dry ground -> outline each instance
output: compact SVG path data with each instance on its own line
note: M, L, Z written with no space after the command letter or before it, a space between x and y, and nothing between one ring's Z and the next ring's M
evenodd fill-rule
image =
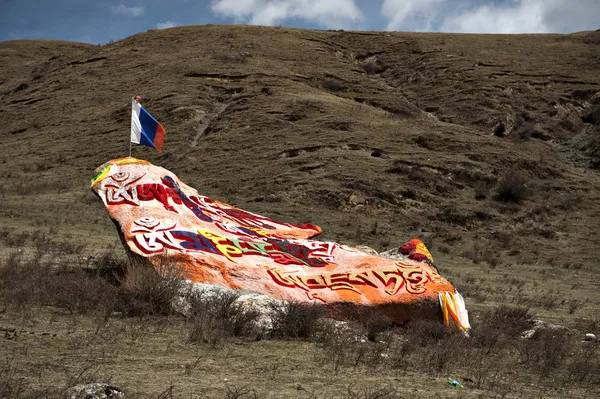
M133 155L169 169L201 193L283 221L317 223L325 229L321 239L388 249L416 236L426 241L443 273L465 294L475 319L500 304L531 307L540 318L571 327L577 337L586 332L598 333L599 316L600 223L600 31L565 35L475 35L313 31L243 26L197 26L147 32L103 46L51 41L0 42L0 135L4 152L0 158L0 250L5 258L18 249L30 255L38 250L72 260L109 251L123 253L112 223L88 187L94 168L109 159L128 155L129 98L140 93L143 105L168 129L163 156L137 146ZM173 382L178 395L225 395L227 382L256 389L262 395L297 397L348 395L344 390L360 377L373 383L355 388L391 386L413 396L502 395L503 391L490 386L452 391L444 383L451 370L425 371L425 382L416 369L345 367L333 374L330 363L317 361L318 344L305 342L267 341L222 344L217 350L186 342L179 318L158 322L125 318L108 321L115 332L107 342L92 334L96 313L65 315L61 307L41 307L39 300L23 311L7 302L0 327L20 331L19 338L2 341L2 352L17 375L24 375L29 383L59 387L80 370L94 370L135 392L157 395ZM532 377L531 383L520 381L510 395L565 396L546 380ZM200 371L185 374L189 363Z

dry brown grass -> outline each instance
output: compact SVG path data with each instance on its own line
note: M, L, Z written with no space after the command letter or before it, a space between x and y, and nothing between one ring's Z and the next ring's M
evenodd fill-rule
M599 367L600 347L596 342L579 342L575 335L561 331L542 331L530 340L521 339L520 334L532 325L534 314L527 308L500 306L475 314L473 328L469 337L436 321L414 321L403 327L390 328L374 316L362 315L363 324L335 322L325 319L322 307L291 303L275 309L273 337L286 346L301 340L317 349L312 361L340 377L351 371L376 375L384 370L420 373L434 377L456 376L467 389L477 389L494 396L519 395L526 391L530 381L563 393L593 390L599 382L597 373L591 372ZM154 270L106 256L98 257L94 273L77 266L56 266L45 261L44 255L29 259L15 253L0 265L0 299L6 311L21 313L45 305L66 310L75 317L90 317L96 320L90 337L74 346L80 349L95 342L117 343L124 338L129 345L139 345L180 320L184 323L185 333L178 345L204 345L213 349L244 345L251 351L254 339L259 336L255 327L258 313L241 308L236 301L240 295L234 292L186 294L191 308L187 316L173 314L170 302L184 291L178 273L165 263L162 278ZM28 378L18 378L18 368L6 368L0 379L0 394L8 398L57 397L67 384L101 378L95 369L87 365L70 371L70 377L64 379L65 386L39 387ZM394 397L401 394L392 389L359 385L350 387L345 394L355 398ZM247 385L227 385L224 397L266 397L260 387ZM202 356L184 365L185 375L193 375L203 364ZM172 386L155 397L181 397ZM598 323L580 321L590 332L598 328ZM123 329L111 327L116 321L127 324ZM22 333L15 329L10 336L18 338ZM248 337L252 340L232 340L236 337ZM138 320L132 326L128 320ZM271 370L276 376L277 366Z

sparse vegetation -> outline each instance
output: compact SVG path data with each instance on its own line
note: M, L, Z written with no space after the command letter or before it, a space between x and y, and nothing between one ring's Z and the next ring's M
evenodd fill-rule
M250 58L252 58L252 54L249 52L240 52L242 53L228 54L217 54L213 56L214 59L220 61L226 62L230 62L245 63Z
M598 367L599 347L593 343L584 348L570 333L542 331L529 340L521 339L521 333L533 325L534 313L526 308L502 306L492 308L476 317L470 339L437 321L415 321L402 328L391 328L386 320L365 313L358 316L362 324L334 322L325 318L324 308L291 302L273 308L272 337L281 340L298 339L320 348L316 359L337 374L346 369L379 370L379 366L399 370L415 370L440 376L452 370L461 372L465 384L499 394L510 387L498 383L515 370L531 373L553 389L571 389L575 386L590 387L600 382L597 375L589 370ZM238 294L230 291L214 292L186 290L177 270L165 258L160 267L160 273L139 262L119 260L107 254L94 258L93 266L53 264L47 254L53 251L45 246L46 253L38 253L30 258L16 251L0 265L0 303L18 312L49 305L77 317L99 316L93 335L112 342L121 334L110 326L118 320L140 320L121 331L134 342L162 330L179 319L186 325L187 337L182 344L206 345L211 348L228 347L235 337L260 338L257 328L259 313L240 304ZM0 391L6 398L26 398L41 394L31 383L7 371L0 380ZM531 303L545 309L554 309L558 301L556 296L546 294ZM230 386L226 395L254 395L260 392L249 386L241 388ZM184 297L189 306L184 314L173 314L173 302ZM359 397L384 392L357 387L351 397ZM199 358L187 366L188 374L199 366ZM42 393L50 397L62 388L53 388ZM7 336L19 336L20 331L6 332ZM471 285L477 283L472 277L464 280ZM582 304L577 301L570 301L574 309ZM43 242L39 233L35 233L36 240ZM244 345L253 346L249 340ZM466 289L462 294L471 295Z
M319 306L313 306L302 303L292 302L288 302L280 305L273 306L272 310L273 314L273 329L272 336L281 339L300 338L307 339L312 338L321 330L321 323L324 313L324 309Z
M189 315L189 333L188 337L190 342L207 343L214 346L229 337L256 337L260 335L256 325L260 313L253 309L246 308L238 301L240 294L233 292L225 291L221 292L191 292L187 298L190 304Z
M367 61L369 62L364 62L360 64L359 63L360 68L364 70L368 75L373 75L378 74L384 71L385 69L376 62L372 61Z
M499 179L496 189L497 198L504 202L513 202L518 203L528 198L530 194L530 190L527 184L527 180L522 172L514 170L508 170Z
M599 103L592 106L591 109L582 116L582 120L584 123L588 123L594 125L600 125L600 103Z
M347 86L337 80L327 78L322 81L322 87L327 90L334 92L342 92L347 90Z

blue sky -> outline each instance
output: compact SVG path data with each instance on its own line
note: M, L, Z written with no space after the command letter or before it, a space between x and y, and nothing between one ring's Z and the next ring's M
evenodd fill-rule
M463 32L472 33L562 33L600 29L600 0L337 0L137 0L0 0L0 40L11 40L29 38L57 39L100 44L119 39L156 27L161 28L186 25L242 23L323 29L338 29Z

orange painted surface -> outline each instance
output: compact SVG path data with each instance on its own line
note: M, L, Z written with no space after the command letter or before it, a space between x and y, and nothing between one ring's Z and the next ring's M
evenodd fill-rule
M173 173L144 161L129 158L111 161L98 168L91 187L103 201L111 218L117 221L130 251L149 258L157 267L165 255L180 265L190 280L247 289L282 299L328 303L346 301L366 305L408 303L423 299L438 301L438 291L454 292L454 288L427 262L432 260L429 251L420 240L411 240L410 251L421 255L425 262L408 259L400 261L374 256L352 247L341 244L308 240L322 231L317 225L297 225L275 221L199 195L197 191L181 182Z

